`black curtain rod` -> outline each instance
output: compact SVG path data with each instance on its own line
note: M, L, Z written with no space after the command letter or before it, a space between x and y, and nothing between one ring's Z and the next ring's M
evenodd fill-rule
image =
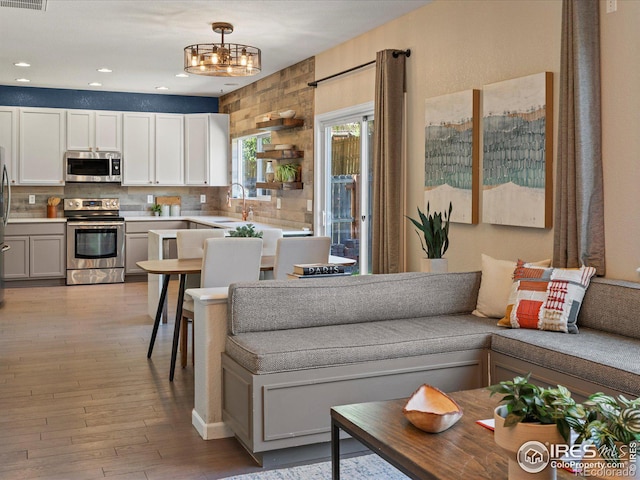
M351 68L335 74L308 83L308 86L313 87L317 87L318 83L340 76L351 72L365 67L372 64L376 63L376 59L368 62ZM402 50L397 50L392 53L393 57L396 58L400 55L405 55L410 58L411 52L410 48L404 51Z

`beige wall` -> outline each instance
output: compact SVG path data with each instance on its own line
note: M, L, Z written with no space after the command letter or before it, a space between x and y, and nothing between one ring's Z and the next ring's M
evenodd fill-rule
M473 88L480 89L486 84L545 71L554 72L555 124L557 126L558 86L560 63L561 0L436 0L430 4L329 51L316 56L316 79L374 59L377 51L390 48L411 49L412 55L407 59L408 181L406 194L407 208L411 215L421 203L424 160L424 102L426 98ZM630 86L638 84L640 67L636 61L632 68L632 75L627 75L632 59L632 50L640 38L635 22L640 12L640 2L624 0L618 2L618 12L603 18L603 66L611 68L603 77L605 185L607 220L608 277L638 280L635 270L640 264L640 216L636 212L640 194L634 192L634 185L640 185L638 163L632 154L639 152L637 135L640 92ZM481 223L477 225L451 224L451 246L447 254L451 271L459 271L480 268L480 253L486 253L498 258L535 260L552 257L553 230L498 226ZM375 78L373 66L320 84L315 93L316 115L372 100ZM407 270L419 270L420 246L413 229L407 226ZM617 225L629 225L624 233Z
M618 0L618 9L615 13L605 14L605 1L601 0L601 47L602 87L603 153L605 202L606 256L608 277L640 281L640 275L635 271L640 265L640 59L639 55L640 35L638 24L640 17L640 2L635 0Z

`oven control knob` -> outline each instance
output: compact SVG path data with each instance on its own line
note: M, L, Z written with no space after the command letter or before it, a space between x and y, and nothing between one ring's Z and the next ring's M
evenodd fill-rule
M73 202L71 201L69 201L68 204L68 206L71 206L69 207L73 206Z
M76 201L75 204L75 206L79 207L80 206L80 202Z
M116 200L112 200L111 203L111 205L115 207L116 205L117 207L117 202Z

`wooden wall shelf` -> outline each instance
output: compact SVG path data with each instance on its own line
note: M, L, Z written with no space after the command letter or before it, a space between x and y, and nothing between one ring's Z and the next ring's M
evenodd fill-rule
M291 128L299 127L304 124L304 119L294 118L280 118L262 122L256 122L256 128L263 130L267 130L272 131Z
M275 190L299 190L303 188L303 182L256 182L256 188L268 189Z
M279 160L287 159L304 158L304 151L298 150L271 150L273 151L260 152L256 153L256 158Z

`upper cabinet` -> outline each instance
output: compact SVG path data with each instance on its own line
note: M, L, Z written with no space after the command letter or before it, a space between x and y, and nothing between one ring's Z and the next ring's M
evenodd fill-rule
M22 185L60 185L64 184L63 169L63 157L65 150L65 131L66 124L65 117L66 111L61 109L48 109L24 108L20 109L19 134L18 183Z
M183 114L124 113L123 118L123 185L184 185L184 131Z
M155 178L155 118L154 114L144 113L123 113L123 184L128 185L152 185L156 183Z
M225 114L186 114L185 119L185 184L193 185L224 186L228 184L229 143L229 116Z
M155 139L155 183L159 185L184 185L184 116L179 114L156 114Z
M116 151L120 152L122 149L122 114L118 112L104 111L72 110L67 110L67 150L74 150L105 151Z
M17 184L17 163L18 141L18 109L15 107L0 107L0 144L4 149L5 158L4 158L9 176L9 181L13 184Z

